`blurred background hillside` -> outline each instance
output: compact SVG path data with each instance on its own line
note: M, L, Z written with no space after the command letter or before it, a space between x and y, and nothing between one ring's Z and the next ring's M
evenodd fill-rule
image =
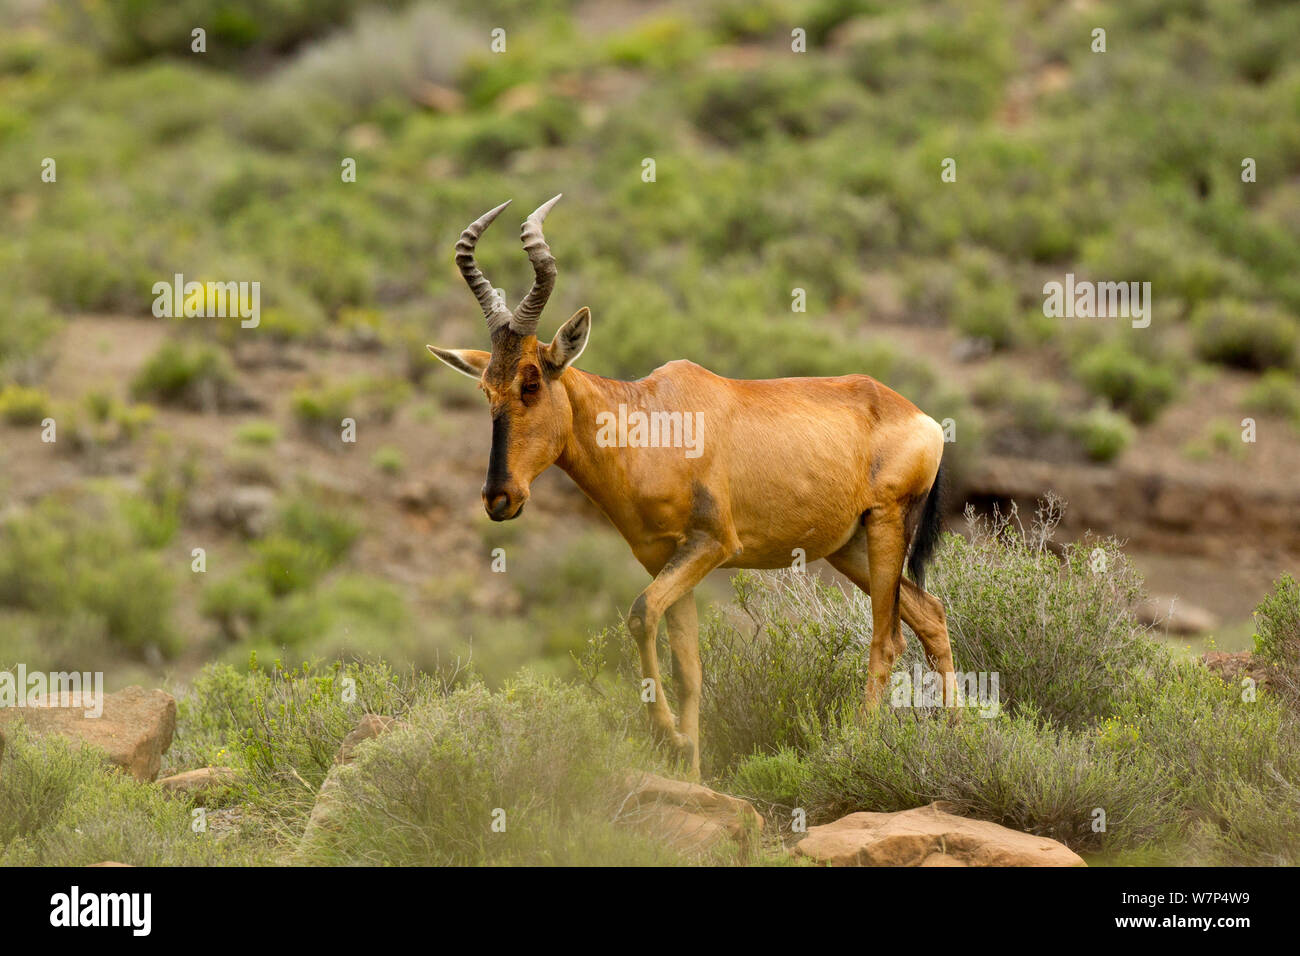
M1188 628L1231 648L1249 640L1251 611L1280 571L1300 569L1300 60L1300 6L1281 2L889 2L818 0L344 2L340 0L0 0L0 666L110 671L110 683L192 673L204 661L376 655L429 668L466 655L492 681L530 660L568 674L571 650L626 609L646 580L624 544L561 474L545 476L523 521L493 526L479 505L490 427L474 384L433 362L423 346L486 347L485 325L451 258L466 223L508 197L516 204L478 248L484 271L516 301L532 278L514 226L530 208L563 191L546 229L561 270L542 333L587 304L595 318L584 369L633 379L676 357L737 377L871 373L953 427L954 511L1024 505L1051 488L1068 498L1067 533L1091 529L1125 538L1158 601L1208 612ZM1044 318L1042 285L1065 277L1152 283L1153 320ZM154 282L185 279L261 282L261 321L154 318ZM356 443L339 441L342 418L357 420ZM492 549L505 548L507 572L491 573ZM206 52L191 52L194 28L206 30ZM57 442L41 441L44 419L56 421Z

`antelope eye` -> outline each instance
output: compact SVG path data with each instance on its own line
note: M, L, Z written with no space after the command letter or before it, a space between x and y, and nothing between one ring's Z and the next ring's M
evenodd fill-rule
M521 391L523 395L536 395L540 390L540 383L536 382L528 382L523 384Z

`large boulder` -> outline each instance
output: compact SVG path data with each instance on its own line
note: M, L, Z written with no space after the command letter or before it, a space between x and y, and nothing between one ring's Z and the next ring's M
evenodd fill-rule
M1275 667L1248 650L1234 653L1212 651L1204 654L1202 660L1207 669L1233 687L1240 687L1244 678L1252 678L1258 688L1274 690L1278 675Z
M343 740L334 760L335 766L329 771L317 793L316 800L302 838L303 847L320 837L323 831L333 830L342 806L339 793L339 773L354 761L357 747L366 741L377 737L397 727L404 726L403 722L389 716L366 713Z
M335 765L348 765L354 760L356 749L361 742L383 735L401 722L391 716L372 714L365 714L343 740L335 757Z
M857 812L831 823L810 828L807 836L796 845L795 852L820 863L833 866L1085 866L1085 862L1065 845L1050 839L1012 830L990 822L970 819L947 812L940 803L894 813Z
M87 716L88 703L76 692L61 692L57 698L40 698L22 707L0 707L0 732L8 724L21 720L27 729L38 736L57 735L102 749L111 763L128 771L139 780L149 782L157 777L163 755L171 745L176 723L176 702L172 696L160 690L146 691L136 685L118 692L104 695L101 716Z
M620 819L658 836L674 848L687 852L702 852L727 839L735 840L743 849L749 849L762 829L763 820L751 804L742 799L715 791L700 784L666 778L652 773L637 773L627 779L629 792L620 814Z

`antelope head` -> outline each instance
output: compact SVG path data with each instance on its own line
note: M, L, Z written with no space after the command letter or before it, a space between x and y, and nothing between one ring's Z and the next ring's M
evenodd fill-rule
M590 311L585 307L573 315L547 344L540 344L537 337L538 320L553 288L556 275L555 260L543 235L542 222L561 196L557 195L529 215L521 227L521 240L535 271L533 286L513 312L507 308L502 294L489 282L476 263L474 252L479 237L508 205L508 201L484 214L465 229L456 245L456 263L483 310L491 341L491 351L427 348L448 366L475 379L488 399L492 422L492 443L486 480L481 491L486 513L495 521L510 520L522 512L532 481L561 455L572 429L572 409L559 377L585 348L590 328Z

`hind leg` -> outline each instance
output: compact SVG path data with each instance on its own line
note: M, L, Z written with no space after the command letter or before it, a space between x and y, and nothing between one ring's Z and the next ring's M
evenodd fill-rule
M906 550L901 510L896 506L883 506L873 509L866 517L866 523L842 549L827 557L828 562L847 576L872 599L873 633L868 666L869 679L864 704L868 708L875 707L881 698L895 661L905 648L901 630L899 589Z
M956 704L955 685L955 671L944 608L939 599L904 577L901 583L900 593L902 618L917 635L925 652L930 667L941 676L943 683L943 698L945 705L952 706Z
M847 543L838 551L826 556L826 561L847 578L864 593L870 596L869 560L865 527L860 527ZM894 637L892 644L895 657L902 656L906 650L906 641L900 628ZM907 604L903 603L903 618L911 628L913 623L907 618Z
M874 508L867 516L868 573L873 620L873 639L868 667L869 681L864 704L874 709L883 694L897 656L896 648L902 642L899 594L906 549L902 511L896 506L885 505Z
M900 578L899 602L901 619L917 634L931 668L939 674L943 681L945 703L955 702L955 674L943 605L938 599L906 578ZM861 528L842 548L826 558L829 564L847 577L863 592L871 594L868 545L865 528ZM893 646L895 658L905 651L905 642L900 627L894 634Z

